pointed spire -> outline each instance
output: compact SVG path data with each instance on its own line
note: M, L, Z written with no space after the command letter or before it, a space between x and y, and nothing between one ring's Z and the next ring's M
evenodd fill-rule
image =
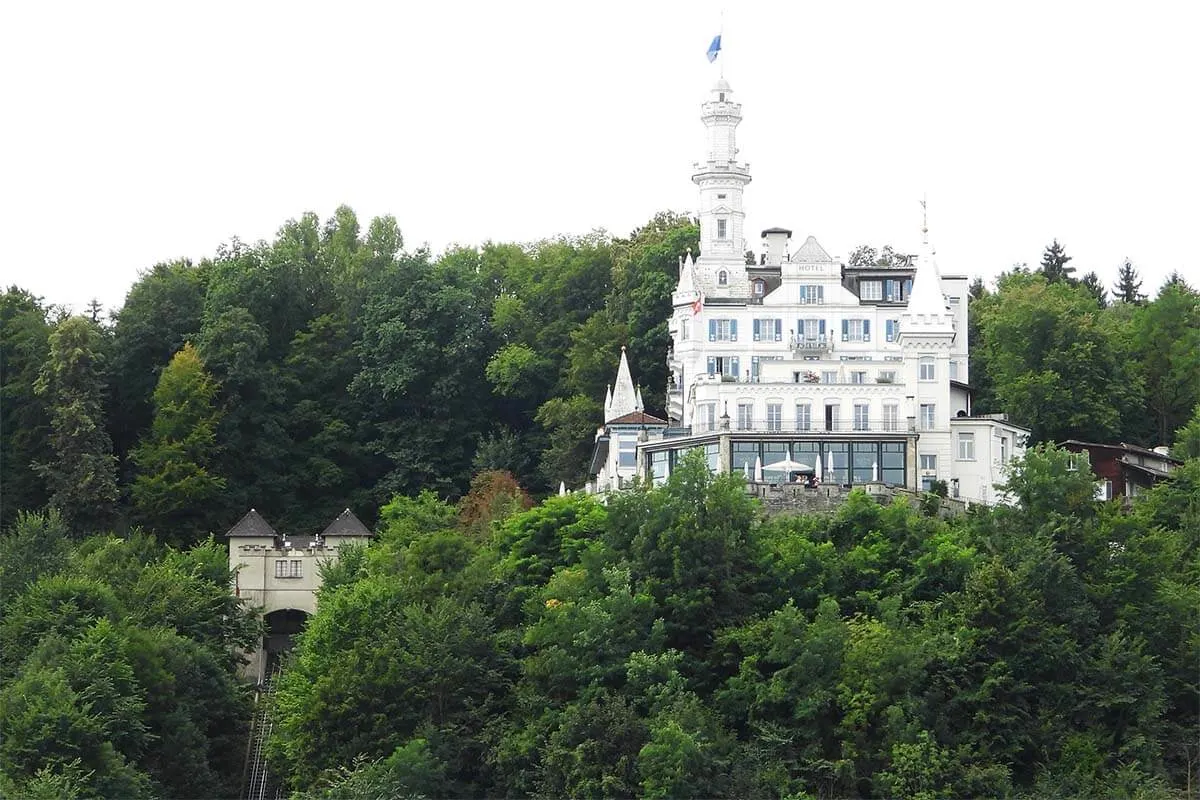
M637 411L638 395L632 379L625 348L623 345L616 379L612 389L611 400L606 410L606 421Z
M636 404L635 411L644 411L644 404L640 387L637 387L636 392Z
M923 243L917 262L911 293L907 302L907 307L901 316L900 334L935 333L954 333L954 315L948 308L934 251L928 240L927 217L923 214ZM923 213L926 204L922 201Z

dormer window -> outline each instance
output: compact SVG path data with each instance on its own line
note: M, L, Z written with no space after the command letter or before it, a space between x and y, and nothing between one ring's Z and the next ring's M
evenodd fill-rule
M720 91L719 95L719 99L720 103L725 101L725 93Z
M718 274L718 285L724 286L728 284L728 274L726 270L721 270Z
M757 297L762 297L765 293L765 282L760 279L753 281L753 294Z
M726 238L727 234L727 219L717 219L717 238L722 240Z
M727 195L723 193L719 193L721 194L717 194L717 199L720 200L725 200L727 197Z

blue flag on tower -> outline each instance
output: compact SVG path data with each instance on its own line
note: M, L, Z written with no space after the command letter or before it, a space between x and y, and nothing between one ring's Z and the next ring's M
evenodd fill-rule
M707 57L710 63L714 61L717 57L721 48L721 35L719 34L714 37L707 51Z

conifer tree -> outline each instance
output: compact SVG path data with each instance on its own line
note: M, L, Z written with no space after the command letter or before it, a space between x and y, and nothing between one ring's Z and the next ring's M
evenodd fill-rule
M1118 280L1113 290L1114 299L1128 303L1143 303L1146 297L1140 293L1142 281L1138 279L1138 273L1127 257L1119 269Z
M1075 272L1075 268L1067 265L1073 258L1067 255L1064 246L1054 239L1051 245L1046 247L1041 260L1041 270L1048 283L1062 282L1073 283L1074 279L1070 276Z
M1092 271L1086 274L1080 282L1080 285L1088 290L1096 300L1100 308L1106 308L1108 305L1107 293L1096 272Z
M89 319L77 316L64 319L49 336L50 354L35 385L35 391L46 400L50 410L51 424L50 442L54 460L34 465L35 469L45 480L50 493L50 507L58 509L76 531L95 530L111 520L117 499L116 462L103 414L105 387L102 365L101 332Z
M188 342L171 360L160 376L153 398L155 414L149 435L130 453L138 471L131 492L138 518L170 539L189 544L205 536L213 504L225 486L225 480L211 472L210 464L216 451L216 428L221 414L214 406L217 386L194 347Z

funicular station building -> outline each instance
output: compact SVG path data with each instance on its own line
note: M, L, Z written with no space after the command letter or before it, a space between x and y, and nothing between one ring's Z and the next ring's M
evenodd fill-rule
M685 453L700 448L713 472L741 472L752 481L852 486L870 484L926 491L942 480L951 495L969 502L995 504L1007 462L1022 455L1028 431L997 415L972 415L967 333L969 295L966 275L941 273L923 225L920 252L884 265L847 265L834 258L810 235L794 250L791 230L775 227L763 231L759 258L748 264L742 194L751 180L749 166L737 160L736 130L743 117L729 85L722 77L701 109L709 147L704 161L695 163L692 179L699 189L700 257L682 256L669 327L671 339L665 420L646 414L624 355L605 403L605 424L598 430L587 490L594 492L618 491L635 478L661 483Z

